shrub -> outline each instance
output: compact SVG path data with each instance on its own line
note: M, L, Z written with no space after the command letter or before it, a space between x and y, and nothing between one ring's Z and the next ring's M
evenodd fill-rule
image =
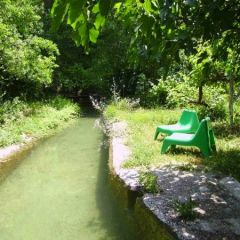
M165 81L161 80L160 80L158 84L154 85L152 85L152 87L147 94L146 101L146 105L151 106L156 106L165 105L166 103L167 98L168 94L168 88Z
M32 1L26 1L17 0L13 1L0 1L0 83L1 81L0 91L6 91L9 96L16 96L19 92L28 94L29 96L33 96L39 92L41 87L50 85L52 81L53 72L56 67L56 57L59 53L57 46L51 41L43 37L43 22L41 18L44 12L43 2L38 0Z
M58 110L60 110L67 106L67 104L68 106L70 101L67 99L60 96L58 96L49 101L50 105Z
M200 119L204 118L207 116L211 118L211 120L224 119L225 119L227 114L226 107L226 102L224 96L223 90L219 88L213 87L212 88L208 87L205 90L205 94L204 99L207 99L204 101L208 104L206 106L202 105L197 107L198 114Z
M180 108L188 106L191 103L197 100L197 88L193 86L189 85L190 84L184 81L180 81L182 82L179 82L174 86L168 89L168 94L166 103L167 107L172 108L178 107Z
M31 115L32 111L32 110L29 105L28 105L21 100L17 97L12 100L2 101L1 100L0 113L0 125L2 125L8 122L12 122L23 118L24 117Z
M138 98L137 100L126 98L121 98L123 99L118 99L113 102L113 105L117 107L117 109L122 110L127 110L131 111L135 108L139 106L139 102Z

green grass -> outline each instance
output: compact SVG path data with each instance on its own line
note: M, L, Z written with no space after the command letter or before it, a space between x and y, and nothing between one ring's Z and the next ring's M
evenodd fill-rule
M158 193L159 191L157 183L157 176L150 172L141 172L140 175L139 180L142 185L143 185L144 191L144 192L151 193Z
M197 205L190 197L189 200L185 202L180 202L178 199L175 203L175 207L181 218L185 220L193 220L197 217L197 213L194 210L194 209Z
M153 139L155 131L157 125L175 123L178 119L182 111L181 109L170 110L166 109L145 109L139 108L134 110L127 108L124 109L112 104L107 107L105 111L105 115L107 119L116 121L121 120L128 121L128 135L129 135L127 144L132 149L132 156L124 165L124 167L152 167L150 166L159 167L170 164L184 165L189 164L194 165L203 164L207 170L219 171L225 174L233 176L240 180L240 142L239 127L236 127L235 131L230 131L228 125L220 122L213 122L213 128L216 136L217 152L215 156L205 159L202 156L198 149L189 147L188 148L179 146L175 149L170 151L166 154L161 155L160 150L162 145L162 141L164 136L160 136L158 140L154 141Z
M60 97L59 97L49 100L34 102L24 102L17 99L11 102L4 102L0 108L1 115L0 136L0 147L2 147L15 143L25 142L26 137L40 138L51 135L62 128L68 125L79 113L79 107L75 104L70 101Z

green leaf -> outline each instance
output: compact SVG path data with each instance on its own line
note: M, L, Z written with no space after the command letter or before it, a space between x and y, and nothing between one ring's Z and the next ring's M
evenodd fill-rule
M114 7L116 13L117 15L120 11L121 5L122 7L122 2L119 2L115 4Z
M53 18L51 28L52 32L53 31L59 30L58 29L60 25L64 19L68 11L69 7L69 3L67 1L63 0L55 0L53 6L51 10L51 14Z
M77 42L77 45L87 46L88 40L89 38L88 25L86 21L82 23L79 28L77 34L78 32L79 37L76 38Z
M94 24L95 27L98 31L100 28L101 27L105 24L105 17L103 16L99 13L96 18Z
M91 42L96 43L97 41L97 39L99 35L99 31L94 28L91 28L89 32L89 38Z
M145 0L144 5L143 5L145 10L149 13L152 12L151 0Z
M100 11L99 7L99 3L98 3L96 4L95 4L92 10L92 12L96 14L97 13Z
M69 7L68 18L68 22L70 25L75 23L76 22L78 18L81 14L83 10L83 6L85 5L87 1L85 0L70 0L69 2L70 6Z
M83 13L81 13L74 23L70 23L68 20L67 24L71 25L71 27L75 30L77 30L79 26L79 24L84 23L85 22L85 18Z

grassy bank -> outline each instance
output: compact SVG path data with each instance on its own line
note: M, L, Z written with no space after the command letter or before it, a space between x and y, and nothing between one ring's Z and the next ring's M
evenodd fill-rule
M215 156L205 159L202 156L198 149L190 147L186 148L178 146L175 150L169 151L167 154L161 155L160 151L162 144L163 136L160 136L158 140L154 142L153 137L155 132L156 126L163 124L171 124L177 121L181 113L181 109L172 110L164 109L135 109L117 104L113 104L106 107L105 116L110 120L124 120L128 122L128 132L129 136L127 144L129 145L133 153L130 160L125 165L125 167L137 167L162 166L168 164L177 164L184 165L189 164L193 169L195 165L202 164L206 167L206 169L223 172L224 174L231 175L240 180L240 138L239 129L236 128L234 132L231 132L226 124L219 122L213 122L213 128L216 136L217 148L218 152Z
M22 101L17 98L11 101L6 101L1 104L0 111L0 148L11 144L16 143L24 142L25 139L29 137L39 138L50 135L59 130L70 123L71 120L75 118L79 113L79 107L75 104L68 100L61 97L57 97L48 100L31 102L26 102Z

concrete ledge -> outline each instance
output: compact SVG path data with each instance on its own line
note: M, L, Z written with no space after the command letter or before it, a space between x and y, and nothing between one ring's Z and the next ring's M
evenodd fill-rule
M120 178L124 183L127 187L133 191L138 191L141 187L141 186L138 180L139 174L137 170L138 169L126 169L122 168L123 163L130 158L131 154L131 152L129 148L128 148L126 144L127 138L127 123L125 122L116 122L109 125L110 126L108 130L109 130L110 136L110 152L111 160L110 165L113 171L112 172Z
M21 161L29 152L40 140L39 140L32 138L28 138L27 140L26 138L24 143L16 144L11 145L3 148L0 148L0 181L3 181L9 174L13 169L15 169L18 164L20 164Z
M3 162L7 161L11 158L23 151L27 148L31 147L34 143L35 141L37 141L32 138L26 138L24 141L24 143L14 144L11 145L6 147L0 148L0 163Z

